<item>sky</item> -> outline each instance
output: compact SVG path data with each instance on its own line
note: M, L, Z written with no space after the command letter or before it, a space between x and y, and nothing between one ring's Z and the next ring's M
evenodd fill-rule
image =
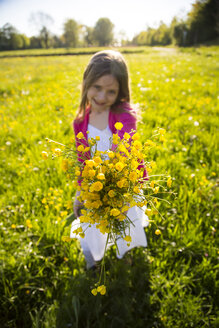
M53 21L48 27L51 32L57 35L62 35L64 22L68 19L73 19L82 24L93 27L99 18L104 17L109 18L114 25L114 31L116 36L124 34L128 39L132 39L135 35L149 27L157 27L161 21L169 25L174 16L185 18L187 13L190 11L195 0L0 0L0 28L6 23L12 24L20 33L25 33L28 37L39 34L39 30L30 20L31 15L38 12L42 12L52 17Z

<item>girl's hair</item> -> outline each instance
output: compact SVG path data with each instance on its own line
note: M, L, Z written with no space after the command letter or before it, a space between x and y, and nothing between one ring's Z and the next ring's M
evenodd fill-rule
M119 91L118 96L114 104L111 109L118 112L125 111L120 105L124 102L129 102L130 100L129 82L127 65L123 57L119 52L111 50L105 50L97 53L92 57L85 70L83 77L82 91L81 96L81 100L79 108L77 115L77 119L82 120L85 115L85 111L88 105L87 93L89 89L93 84L98 79L105 75L113 75L119 83Z

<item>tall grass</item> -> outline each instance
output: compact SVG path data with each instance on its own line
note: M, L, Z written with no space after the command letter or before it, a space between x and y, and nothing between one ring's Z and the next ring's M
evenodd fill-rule
M167 197L171 204L161 203L159 210L165 219L158 216L153 217L162 233L159 237L155 233L156 226L152 224L146 229L148 244L146 249L134 249L121 260L116 259L114 247L107 252L106 267L109 284L107 295L94 297L90 292L90 285L96 281L98 272L86 271L83 255L77 241L64 242L62 236L69 236L69 228L65 228L62 221L71 210L75 190L66 180L58 161L42 159L41 152L47 149L46 137L65 143L69 141L73 134L71 125L79 102L82 74L90 56L1 59L0 66L1 74L0 89L1 113L0 180L1 201L0 248L1 273L0 292L0 317L1 327L35 327L40 328L63 327L168 327L219 327L218 314L218 227L217 188L218 94L218 46L191 51L162 52L154 51L143 54L125 54L130 72L133 103L141 110L141 120L138 127L143 141L148 138L158 126L167 129L167 141L153 154L160 172L169 173L173 178L172 192L176 195Z

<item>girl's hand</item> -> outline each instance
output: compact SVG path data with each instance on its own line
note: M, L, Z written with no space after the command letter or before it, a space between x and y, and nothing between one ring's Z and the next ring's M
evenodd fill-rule
M83 203L78 200L77 198L80 194L80 191L77 191L75 196L74 207L73 205L74 215L77 217L81 216L80 215L80 211L83 207Z

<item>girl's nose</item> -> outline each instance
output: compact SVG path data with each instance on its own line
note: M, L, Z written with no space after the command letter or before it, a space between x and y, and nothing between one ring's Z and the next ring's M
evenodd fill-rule
M101 102L105 102L106 98L106 96L105 92L100 92L98 95L98 101Z

